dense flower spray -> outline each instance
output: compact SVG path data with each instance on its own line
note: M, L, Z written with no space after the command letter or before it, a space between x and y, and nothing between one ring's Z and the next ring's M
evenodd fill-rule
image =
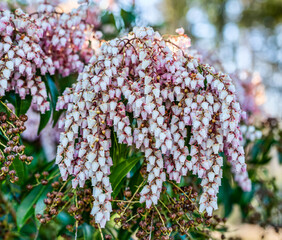
M48 71L52 75L55 70L51 58L46 56L39 45L39 41L42 36L43 32L39 26L37 21L33 19L27 14L25 14L22 10L17 9L14 14L7 10L5 11L0 11L0 55L1 59L0 64L0 96L4 96L7 91L14 91L19 94L22 99L24 99L26 95L31 94L33 97L33 101L36 105L38 110L43 113L49 109L49 103L47 100L46 86L41 77L37 74L37 70L39 70L41 75L45 75Z
M241 117L240 128L243 136L242 141L243 145L247 140L253 141L262 137L262 132L254 127L255 123L258 118L261 118L262 112L261 106L265 100L264 87L261 81L259 73L251 73L247 71L237 70L231 74L232 81L236 89L236 98L239 103L242 110ZM227 72L218 55L214 53L209 53L189 48L190 44L190 39L184 33L184 28L180 28L175 31L181 36L170 36L170 40L179 46L185 54L192 57L197 59L201 63L207 63L211 65L222 72Z
M247 173L243 148L240 144L241 134L239 126L241 115L240 104L236 101L235 88L229 76L220 72L216 72L214 68L206 64L199 63L197 59L192 56L188 56L184 50L190 46L189 39L180 32L177 44L171 39L166 40L151 28L135 28L126 37L114 39L101 45L100 54L92 57L89 64L79 76L78 81L59 98L57 105L58 109L67 109L66 116L60 123L65 131L61 134L58 148L56 161L59 166L62 177L66 180L69 175L73 175L72 185L75 189L78 184L82 187L87 179L92 179L94 202L92 212L97 223L104 227L110 217L111 207L111 194L112 190L109 178L112 161L109 150L111 146L111 129L115 130L119 142L132 146L144 153L148 175L147 184L140 193L140 203L145 202L147 208L158 203L163 183L168 178L179 183L182 176L187 176L188 170L200 177L203 190L200 200L200 212L206 211L208 215L212 214L213 209L217 209L217 196L222 177L223 153L231 164L235 179L242 188L247 191L252 187ZM133 114L134 122L130 119L129 114Z
M232 81L235 86L236 90L236 97L243 111L244 118L246 120L252 115L258 115L262 112L260 106L264 103L265 99L264 87L261 81L261 78L258 72L252 73L245 70L236 70L230 74ZM187 55L197 59L201 63L207 63L211 65L218 70L225 72L227 71L222 61L218 55L214 52L206 52L201 50L190 48L190 38L184 34L184 28L180 28L175 31L181 36L170 36L170 40L179 46L185 53Z
M82 71L85 63L88 63L94 52L93 48L91 48L91 40L96 41L100 34L95 32L95 28L99 23L99 7L92 3L81 2L81 5L77 8L68 13L57 12L56 9L59 2L46 0L40 0L37 12L35 15L37 15L43 32L43 36L40 42L40 44L46 55L50 56L52 58L55 67L61 75L65 76ZM96 10L93 13L92 9Z

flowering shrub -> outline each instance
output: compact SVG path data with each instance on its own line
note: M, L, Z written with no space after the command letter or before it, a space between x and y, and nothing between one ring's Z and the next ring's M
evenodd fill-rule
M195 59L186 55L179 47L169 40L164 39L150 28L136 28L128 36L120 39L115 39L101 46L101 54L93 56L90 62L71 89L67 89L57 103L58 109L67 108L66 118L60 123L64 126L65 132L61 134L56 161L59 166L61 174L65 181L70 174L76 176L72 181L74 189L78 184L83 187L86 179L92 179L94 203L91 214L95 216L95 221L103 228L109 219L112 210L110 202L112 189L109 178L112 161L110 154L111 140L111 126L116 133L119 143L123 143L136 148L144 152L148 175L147 184L140 193L140 202L146 202L147 209L157 204L167 173L169 179L179 183L182 176L186 176L189 169L202 180L203 193L200 200L200 212L207 211L208 215L212 214L213 209L217 209L217 194L221 183L223 159L220 153L224 153L231 164L235 179L244 190L251 190L244 158L244 150L240 143L241 134L239 128L241 113L240 107L235 96L235 88L228 76L222 73L217 73L211 66L201 64Z
M91 21L87 20L88 15L87 5L83 4L78 8L69 13L60 13L56 11L57 2L50 3L46 0L40 2L38 8L38 12L30 14L24 13L21 9L17 9L14 14L8 10L1 10L0 20L1 42L0 47L2 59L0 63L1 71L0 92L0 96L4 96L6 92L14 91L24 100L28 94L32 95L32 102L37 106L37 110L43 113L50 109L49 93L43 77L48 73L52 75L57 72L64 76L68 76L72 73L76 73L82 71L84 64L88 62L94 51L91 47L90 39L95 43L95 37L99 36L99 33L94 31L94 26ZM38 74L37 70L41 71Z
M269 151L276 142L277 134L266 133L261 125L254 125L253 115L259 113L255 96L260 83L251 81L242 81L241 74L235 74L229 77L217 61L201 55L190 48L191 42L182 29L177 29L177 36L162 36L151 28L135 28L125 37L111 38L119 32L131 27L134 20L133 13L120 9L121 18L101 9L98 1L80 1L78 8L64 14L58 6L60 1L39 0L36 12L27 14L21 10L11 11L1 9L9 7L1 4L0 19L0 67L0 146L0 178L2 182L0 194L0 236L8 238L20 237L50 239L59 236L66 238L113 239L179 239L184 237L194 239L206 239L215 232L226 232L225 219L212 213L218 208L218 204L223 204L226 216L231 212L232 204L239 202L246 221L253 221L258 214L256 209L249 210L252 199L270 202L264 222L269 220L269 212L279 206L276 196L275 185L271 180L259 184L260 178L256 177L257 165L269 161ZM249 166L250 180L246 169L244 147ZM102 40L99 30L103 30L105 39L113 39L106 42ZM251 185L261 187L255 192ZM233 178L239 187L232 186ZM30 164L27 168L22 162Z
M94 25L91 25L88 19L88 8L87 4L83 4L78 7L78 9L74 9L69 13L62 13L56 12L57 3L55 2L43 0L38 7L38 12L34 14L37 14L40 25L43 31L43 36L40 44L45 53L52 58L55 67L62 76L67 76L72 73L81 72L84 66L84 62L87 62L92 55L94 51L89 45L90 37L95 35ZM90 16L95 19L95 15Z
M36 73L36 69L40 69L41 74L44 75L48 72L53 74L55 70L51 58L47 57L42 50L39 44L39 41L43 34L42 30L34 19L30 18L28 14L23 13L19 8L14 14L7 10L0 12L1 21L0 19L1 43L0 42L1 60L0 64L1 70L0 95L4 96L6 92L13 90L23 99L30 93L33 97L33 102L38 106L38 110L43 113L49 109L49 103L47 100L47 96L46 87L40 76Z

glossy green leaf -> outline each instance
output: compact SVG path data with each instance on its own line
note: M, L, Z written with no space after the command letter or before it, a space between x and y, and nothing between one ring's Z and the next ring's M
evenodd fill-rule
M51 103L53 110L55 110L57 101L59 94L59 92L56 85L54 81L49 74L46 74L47 88L50 93L51 97Z
M85 223L81 226L83 233L83 239L86 240L91 240L93 239L92 234L93 236L93 227L92 227L89 225Z
M46 74L45 77L45 81L47 90L50 97L49 102L50 100L50 111L46 112L45 114L41 114L40 119L40 123L38 131L38 135L40 133L42 129L44 129L47 124L49 121L52 114L53 112L53 121L55 121L56 122L52 125L54 126L58 120L60 116L61 112L55 112L57 100L59 95L59 92L55 83L52 77L48 74Z
M50 185L49 187L45 189L43 193L41 195L36 203L34 210L34 215L36 216L38 214L43 214L44 212L44 210L46 206L44 202L44 198L45 199L47 194L51 189ZM39 219L35 219L36 223L37 229L39 229L41 224L38 220Z
M3 97L3 101L7 100L10 104L11 103L17 110L17 105L16 94L14 92L10 92L4 95L6 96Z
M60 117L63 112L63 110L58 110L60 111L53 111L53 122L52 126L54 127L57 123Z
M118 185L116 187L114 193L115 194L111 196L114 198L118 198L118 200L120 196L122 199L123 195L123 190L124 190L123 186L124 187L126 183L126 178L124 178L126 177L122 178Z
M22 201L18 208L17 209L16 215L17 217L17 225L19 231L24 225L28 219L32 216L34 212L34 208L33 206L38 200L44 192L46 188L46 186L38 185L40 186L35 187Z
M26 114L26 113L30 107L32 100L32 96L30 95L28 95L24 98L26 99L21 99L20 102L20 108L18 110L18 115Z
M66 228L66 226L70 224L73 225L75 223L75 219L70 215L67 212L63 211L59 213L56 217L56 221L59 222L62 227L62 230L61 228L58 234L60 234L64 232L65 232Z
M40 122L38 130L38 136L40 132L45 128L49 121L51 116L51 111L47 111L47 112L44 113L46 114L41 114L40 117Z
M18 155L14 160L12 165L13 167L16 172L17 176L19 177L19 181L18 183L20 184L24 182L25 178L25 166L23 162L18 158Z
M123 9L121 9L120 13L124 23L124 27L127 28L128 28L133 24L134 24L136 18L132 11L127 11Z
M124 161L121 162L115 166L114 165L111 169L110 181L112 185L113 191L112 196L114 199L117 195L119 191L118 192L118 187L121 182L123 179L132 168L141 160L142 156L132 156L134 157L130 157Z
M111 13L105 12L103 16L101 17L101 21L105 24L111 24L115 25L115 18L113 14L114 13Z
M224 216L227 217L232 212L233 206L232 195L233 191L228 179L225 176L222 181L222 186L221 184L218 196L220 202L223 203L224 207Z
M136 191L138 186L141 184L144 179L140 172L140 170L142 166L141 164L138 164L134 173L130 180L128 185L131 191L134 192ZM133 172L134 168L133 170L130 172Z

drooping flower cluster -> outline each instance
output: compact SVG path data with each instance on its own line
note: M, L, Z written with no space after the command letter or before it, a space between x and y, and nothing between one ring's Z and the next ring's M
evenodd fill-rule
M47 0L40 0L38 8L37 16L43 31L43 37L41 40L40 44L46 55L50 56L52 58L55 67L61 75L66 76L70 75L71 73L82 72L85 63L88 63L94 52L93 48L91 48L91 40L94 41L98 37L99 33L95 33L94 29L98 23L96 12L93 14L90 13L91 9L97 9L96 5L92 5L85 3L78 8L73 10L69 13L62 13L56 12L56 9L58 2ZM94 20L90 22L89 18Z
M256 129L254 125L257 118L261 117L262 110L261 107L265 100L264 87L261 81L260 75L257 73L252 74L246 71L236 71L231 74L232 81L236 89L236 97L240 105L242 110L240 128L243 135L242 142L244 144L248 141L254 142L257 139L261 138L262 134L260 130ZM181 36L172 37L169 38L173 43L178 45L188 56L192 56L197 59L201 63L207 62L209 64L213 66L218 70L225 72L226 70L222 62L216 54L208 54L202 51L200 52L195 49L191 49L186 47L189 43L189 39L184 33L183 27L175 31Z
M230 74L232 81L235 86L236 90L236 96L239 103L242 109L246 113L243 113L243 120L249 124L249 117L253 117L255 115L259 115L262 111L261 106L265 101L265 96L264 87L261 80L259 73L255 72L256 73L251 73L245 70L237 70ZM199 51L195 49L186 48L179 44L182 49L188 56L192 56L198 59L198 61L202 63L206 62L214 67L218 70L225 72L227 71L218 55L209 52ZM170 40L177 44L179 43L175 42L180 38L176 38L170 37ZM185 36L182 29L178 29L177 32L180 32L182 36Z
M239 127L241 112L240 106L236 99L234 86L229 76L220 72L216 72L213 67L200 63L197 59L187 55L183 49L187 42L181 47L170 41L163 38L151 28L136 28L128 36L112 40L103 44L99 55L93 56L89 64L79 76L78 80L71 89L67 89L57 103L57 109L67 108L66 117L60 122L65 131L60 137L56 161L59 166L63 179L67 179L69 175L74 175L73 187L84 185L85 180L92 179L94 202L92 212L97 223L104 227L109 218L111 210L110 202L112 189L109 180L110 169L112 162L109 151L111 144L111 127L116 132L119 143L131 145L143 152L148 173L147 184L140 193L140 202L146 202L146 207L150 208L153 204L157 204L166 177L179 183L182 176L187 176L188 170L202 179L203 192L200 201L200 212L206 211L208 215L212 214L213 209L217 209L217 194L221 184L223 159L222 154L226 155L232 166L232 171L235 175L235 179L244 190L250 190L251 185L247 174L243 148L240 144L241 134ZM132 113L135 121L131 123L128 113Z
M17 9L14 14L7 10L5 11L0 11L0 58L1 56L0 65L0 96L4 96L6 92L13 91L19 94L23 100L27 94L33 95L33 103L36 104L38 110L43 113L49 109L49 103L47 100L47 95L45 83L37 73L37 70L40 70L41 75L45 75L48 71L52 75L56 69L53 66L51 58L46 56L38 43L43 33L39 26L37 21L33 19L27 14L25 14L22 10Z

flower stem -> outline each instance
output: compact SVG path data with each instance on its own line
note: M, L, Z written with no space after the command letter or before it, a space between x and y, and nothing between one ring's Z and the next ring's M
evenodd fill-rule
M98 227L101 237L101 239L104 240L104 238L100 225L98 223Z

